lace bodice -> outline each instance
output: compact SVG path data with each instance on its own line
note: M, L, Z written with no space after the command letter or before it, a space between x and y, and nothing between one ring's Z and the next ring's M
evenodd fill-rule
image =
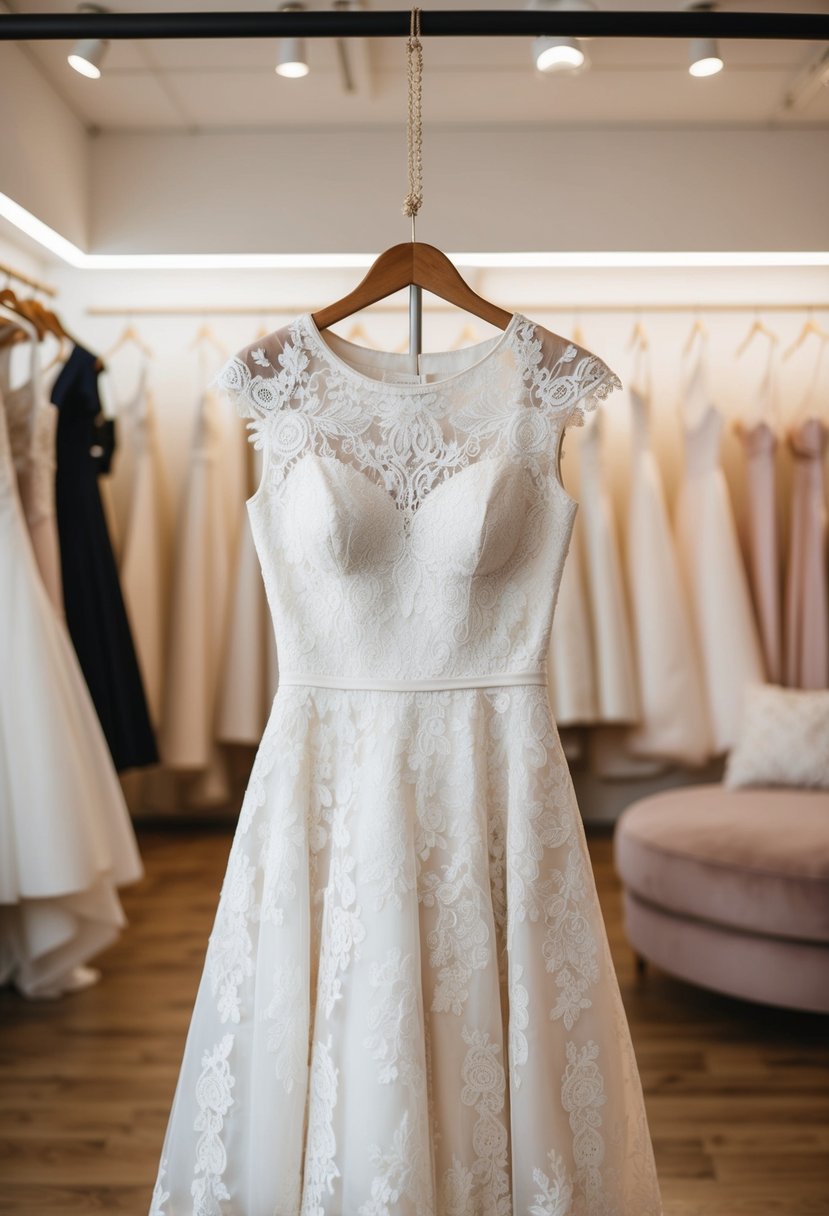
M280 672L380 680L457 679L544 669L556 596L577 507L557 478L556 459L561 434L622 382L596 355L515 313L504 332L473 347L421 355L422 373L406 371L410 356L367 350L328 332L324 338L307 312L229 359L215 380L247 418L252 440L263 453L263 479L248 508L276 631Z
M29 344L31 358L30 379L15 388L10 387L12 346L0 347L0 390L3 394L10 451L16 472L23 509L30 526L54 514L55 443L57 412L43 393L39 353L36 341Z

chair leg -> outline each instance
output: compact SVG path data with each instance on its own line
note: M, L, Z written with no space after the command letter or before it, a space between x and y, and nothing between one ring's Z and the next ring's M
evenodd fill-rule
M636 975L638 978L642 978L646 975L647 963L647 959L637 951L634 950L635 968Z

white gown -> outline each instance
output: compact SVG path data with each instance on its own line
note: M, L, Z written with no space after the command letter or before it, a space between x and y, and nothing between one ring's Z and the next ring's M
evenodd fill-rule
M704 351L683 386L681 407L685 436L685 465L675 506L675 535L702 666L713 753L722 754L734 744L740 727L745 687L750 683L761 683L766 679L760 640L725 476L718 460L723 422L720 410L712 403L708 389Z
M422 377L404 372L409 357L359 348L330 333L323 338L307 312L230 361L223 374L266 457L265 477L248 508L279 642L280 682L235 832L165 1134L151 1208L153 1215L391 1216L545 1212L657 1216L662 1211L639 1074L609 948L579 811L548 698L545 668L554 600L576 509L554 476L557 433L620 383L602 360L517 314L494 340L421 357Z
M0 397L0 581L3 618L0 629L0 969L0 983L12 983L27 997L53 996L78 986L75 971L117 938L127 922L115 887L140 880L144 872L132 825L111 757L64 621L54 609L39 573L18 496L4 406Z
M644 373L639 365L643 356L640 348L629 388L632 434L632 458L625 541L627 583L630 599L641 721L627 736L626 746L632 755L700 766L710 756L711 740L701 667L693 630L690 608L683 585L661 472L651 444L650 427L652 392L650 364Z
M228 525L221 469L222 451L221 404L214 392L208 389L200 396L195 423L187 480L180 506L175 539L170 608L167 674L161 739L163 760L170 768L200 772L208 769L215 761L215 719L219 669L225 633L229 582Z

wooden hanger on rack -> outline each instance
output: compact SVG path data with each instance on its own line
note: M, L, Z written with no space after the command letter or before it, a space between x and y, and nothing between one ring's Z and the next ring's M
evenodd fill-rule
M761 334L768 338L772 344L776 344L779 340L778 335L765 325L759 317L756 317L746 336L735 352L735 357L739 357L745 350L757 334Z
M635 322L628 344L629 348L637 347L643 351L647 350L649 346L649 338L640 317Z
M476 293L464 280L448 257L435 246L422 242L412 241L397 244L382 252L374 261L364 277L350 293L329 305L313 313L311 317L318 328L323 329L406 287L418 286L504 330L512 319L512 314Z
M132 324L128 324L113 345L106 353L106 358L109 359L123 346L129 343L136 345L146 358L152 358L153 353L151 348L140 336L137 330Z
M223 358L227 356L227 352L226 348L216 336L211 327L207 324L203 324L198 331L191 345L190 349L194 349L202 344L209 343L216 349Z
M683 354L686 355L691 351L694 342L697 336L707 341L708 336L708 330L704 322L701 317L697 316L690 331L689 336L683 349Z
M829 338L829 332L825 331L815 322L811 312L799 335L783 354L782 359L787 359L799 348L810 334L815 334L824 344Z

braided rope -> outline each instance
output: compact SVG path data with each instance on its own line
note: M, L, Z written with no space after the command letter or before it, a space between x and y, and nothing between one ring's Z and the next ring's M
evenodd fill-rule
M402 210L404 215L412 217L413 235L414 231L414 219L422 206L423 198L422 175L422 80L423 60L422 45L420 41L420 7L413 7L411 11L411 24L407 47L408 104L407 131L409 192L405 198Z

